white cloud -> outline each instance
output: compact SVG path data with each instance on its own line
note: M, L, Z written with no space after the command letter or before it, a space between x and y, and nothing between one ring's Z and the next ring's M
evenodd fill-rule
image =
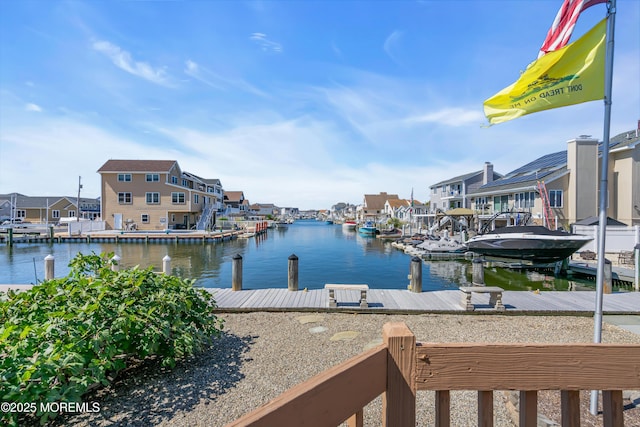
M41 107L37 105L32 103L28 103L27 105L26 103L25 109L26 111L35 112L42 112L42 108Z
M256 32L251 34L249 38L260 46L262 50L266 52L281 53L283 52L282 44L269 40L265 34Z
M467 110L460 108L446 108L441 110L428 113L420 116L415 116L405 120L409 123L434 123L443 125L456 127L470 125L479 125L487 121L484 115L479 109L473 110Z
M191 77L217 90L225 90L228 88L233 88L237 89L260 96L267 97L266 93L245 81L241 79L231 79L225 78L191 60L187 60L185 63L185 68L184 72Z
M400 63L394 52L395 47L400 41L403 36L403 32L399 31L400 30L395 30L388 36L383 45L383 48L385 52L395 63L400 64Z
M162 86L172 87L173 85L166 71L161 67L154 67L145 62L138 61L134 61L130 53L107 41L96 41L92 44L92 48L108 57L117 67L131 74Z

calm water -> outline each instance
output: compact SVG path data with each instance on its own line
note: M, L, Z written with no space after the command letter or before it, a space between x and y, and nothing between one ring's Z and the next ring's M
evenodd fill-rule
M120 256L123 267L141 266L145 268L151 266L161 271L163 256L168 255L172 258L172 273L182 277L195 279L198 286L223 288L231 286L232 257L239 253L243 258L243 289L287 287L288 258L292 253L299 257L299 288L320 289L326 283L367 283L371 288L394 289L407 289L410 257L380 239L360 236L356 231L343 230L340 225L331 225L317 221L298 221L285 229L273 229L259 238L241 239L215 244L188 243L174 244L107 243L17 244L12 248L0 246L0 284L18 284L35 283L44 279L44 258L51 253L55 258L55 277L65 276L69 272L68 263L79 251L85 254L111 252ZM485 280L488 284L516 290L536 289L559 290L592 287L588 282L571 282L535 272L522 272L497 268L485 268ZM471 264L468 260L427 262L423 263L423 291L453 289L461 285L468 285L471 281Z

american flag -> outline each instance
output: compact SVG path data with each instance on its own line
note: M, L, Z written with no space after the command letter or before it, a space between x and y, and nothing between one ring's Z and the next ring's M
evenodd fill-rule
M579 15L582 11L596 4L605 2L608 0L564 0L561 8L558 12L543 44L540 50L538 57L543 57L546 53L557 50L565 46L568 42L571 36Z

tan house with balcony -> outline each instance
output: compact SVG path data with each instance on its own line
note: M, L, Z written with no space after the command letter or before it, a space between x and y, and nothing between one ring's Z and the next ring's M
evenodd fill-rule
M211 229L215 223L215 215L219 201L216 194L218 180L206 180L188 172L182 171L176 160L108 160L98 171L101 176L102 219L106 222L106 229L124 230L205 229Z

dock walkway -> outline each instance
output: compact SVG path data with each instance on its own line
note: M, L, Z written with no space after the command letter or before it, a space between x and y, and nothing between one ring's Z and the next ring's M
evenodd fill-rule
M596 291L546 291L537 293L526 291L504 291L502 297L506 311L495 311L489 303L489 294L474 295L475 311L466 311L461 302L461 291L456 290L431 291L419 293L414 293L407 290L373 289L368 290L368 299L369 307L360 308L360 291L336 290L337 307L329 308L329 292L325 289L290 291L285 288L276 288L234 291L229 288L205 288L214 295L219 311L227 312L278 311L312 311L372 313L397 313L416 314L431 313L438 314L528 314L551 315L593 315L595 305ZM640 292L616 292L603 295L603 313L611 315L640 315ZM0 285L0 292L5 292L9 289L22 290L29 289L32 285Z
M457 290L434 291L415 293L405 290L392 290L370 289L368 293L369 308L360 308L359 302L360 294L355 291L336 291L336 297L339 302L337 308L329 308L328 304L329 300L328 291L323 289L303 291L289 291L285 289L263 289L236 291L226 288L210 288L221 311L232 312L255 311L343 311L365 313L426 313L537 314L593 315L596 296L595 291L547 291L538 293L525 291L504 291L502 299L507 311L497 313L489 304L489 294L474 296L475 312L467 312L461 304L461 292ZM640 292L618 292L611 294L605 294L603 298L603 313L608 314L640 314Z

